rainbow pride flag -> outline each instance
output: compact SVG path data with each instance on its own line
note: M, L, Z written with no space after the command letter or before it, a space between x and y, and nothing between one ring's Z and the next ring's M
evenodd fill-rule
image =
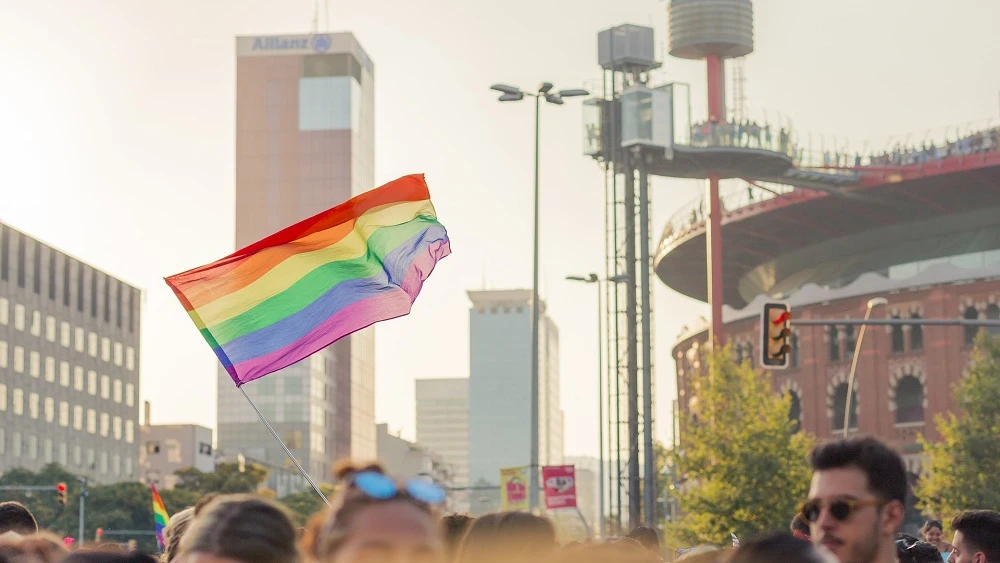
M155 532L158 545L160 550L163 551L165 547L163 532L169 521L169 516L161 498L154 484L151 484L153 508Z
M238 387L297 362L345 336L383 320L406 315L437 262L451 253L446 229L438 222L423 175L409 175L396 180L285 229L213 263L165 279Z

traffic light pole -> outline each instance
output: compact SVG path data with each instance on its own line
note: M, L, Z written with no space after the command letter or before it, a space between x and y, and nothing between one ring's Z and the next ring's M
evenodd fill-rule
M970 319L898 319L894 318L886 319L800 319L792 318L791 324L799 326L853 325L851 326L875 325L898 326L914 325L929 326L966 326L989 327L1000 327L1000 320Z
M85 499L87 495L87 479L82 477L77 477L77 479L81 484L81 489L79 497L79 532L78 539L82 545L84 541L84 537L85 523L84 519L85 515Z

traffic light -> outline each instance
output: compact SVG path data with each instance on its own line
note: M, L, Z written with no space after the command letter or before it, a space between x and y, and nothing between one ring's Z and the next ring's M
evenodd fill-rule
M104 532L103 528L97 528L95 534L95 543L97 543L101 542L104 534Z
M61 505L67 505L67 487L65 483L61 482L56 485L56 498L57 502Z
M762 328L761 364L764 368L775 369L784 369L788 367L791 348L789 341L791 334L791 315L789 306L785 303L775 302L769 302L764 305L761 322Z

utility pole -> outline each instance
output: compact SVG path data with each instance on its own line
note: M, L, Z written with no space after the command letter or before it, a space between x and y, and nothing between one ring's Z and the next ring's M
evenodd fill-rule
M84 539L84 531L85 527L84 523L85 513L85 499L88 493L87 490L87 478L76 476L77 480L81 483L81 488L79 498L79 533L78 540L82 546Z

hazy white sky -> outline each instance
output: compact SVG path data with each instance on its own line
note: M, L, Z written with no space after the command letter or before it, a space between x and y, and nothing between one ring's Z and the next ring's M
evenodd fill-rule
M162 281L162 277L215 259L233 250L234 90L235 35L309 32L312 26L313 0L0 0L0 215L2 219L145 289L141 395L153 403L153 421L215 424L215 358ZM666 3L654 0L357 1L331 0L329 29L353 31L376 64L376 176L379 184L408 173L425 172L442 222L449 228L454 254L439 265L409 317L381 324L377 330L377 418L412 438L414 378L468 376L468 288L531 287L532 109L528 103L499 105L487 86L500 81L531 88L544 79L566 89L596 80L596 34L600 29L626 22L655 26L659 45L665 43ZM748 107L752 117L791 118L802 139L878 140L895 134L921 140L926 130L998 117L1000 106L1000 44L995 40L1000 4L994 0L840 0L757 0L756 52L746 61ZM582 155L579 101L542 108L542 289L560 329L567 454L596 454L595 311L593 288L564 283L564 276L603 268L603 179L597 167ZM668 438L675 369L669 352L679 328L706 312L705 306L674 294L657 281L655 299L658 436ZM699 194L699 181L654 180L653 243L671 212ZM673 80L691 83L695 117L704 115L704 63L666 59L663 72Z

